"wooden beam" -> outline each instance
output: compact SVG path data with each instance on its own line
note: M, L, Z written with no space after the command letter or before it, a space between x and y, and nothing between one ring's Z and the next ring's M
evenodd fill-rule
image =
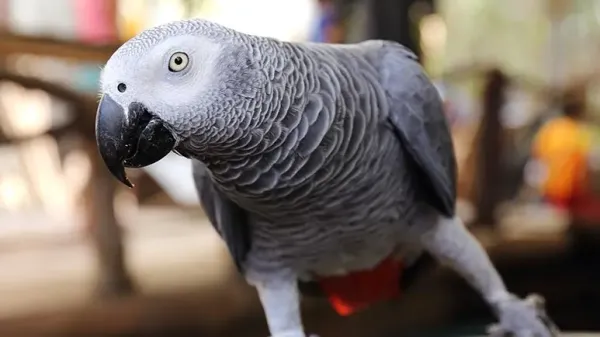
M99 45L97 46L70 41L56 39L44 37L40 37L24 36L0 31L0 57L12 54L29 54L56 57L66 59L75 59L81 61L105 63L121 44L118 43L107 45Z
M134 289L134 285L127 270L124 257L125 248L122 237L122 231L115 215L115 211L113 206L116 183L113 177L106 169L98 153L96 146L94 126L96 103L93 97L80 94L67 88L35 78L27 77L6 72L0 70L0 82L7 81L17 84L25 88L42 90L54 97L65 101L70 104L75 119L65 125L46 132L56 137L61 134L72 133L79 135L83 141L82 147L91 162L92 172L80 198L80 206L85 216L85 227L97 254L99 266L99 279L98 290L101 295L122 295L131 293ZM10 139L0 132L0 142L17 142L27 139Z

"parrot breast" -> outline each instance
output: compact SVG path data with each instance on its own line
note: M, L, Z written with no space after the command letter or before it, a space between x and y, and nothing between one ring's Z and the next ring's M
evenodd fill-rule
M384 122L387 116L387 98L378 80L377 69L370 64L359 49L312 45L284 44L287 62L273 61L278 67L265 70L271 84L265 90L259 119L263 121L236 143L238 147L229 149L234 155L203 156L198 158L206 164L213 179L225 195L246 211L251 231L252 248L248 254L246 264L253 272L266 274L284 268L291 268L304 278L321 279L333 305L342 313L349 307L354 308L383 297L396 296L400 265L387 261L395 251L415 212L415 183L407 164L407 158L395 134ZM373 293L373 282L381 284L395 284L394 289L387 287L380 293ZM351 297L347 284L353 285L355 295L358 288L366 290L362 296Z

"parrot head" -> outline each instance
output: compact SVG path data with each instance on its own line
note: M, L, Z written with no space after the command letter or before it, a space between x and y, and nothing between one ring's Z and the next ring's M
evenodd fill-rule
M190 20L171 23L147 30L125 43L110 57L101 73L100 98L96 119L96 140L101 157L112 174L120 181L129 187L133 186L125 174L125 167L136 168L147 166L160 160L199 129L223 131L227 127L233 128L236 117L230 112L236 103L233 99L223 99L223 97L235 98L248 82L249 74L245 52L231 41L231 32L218 25L203 20Z

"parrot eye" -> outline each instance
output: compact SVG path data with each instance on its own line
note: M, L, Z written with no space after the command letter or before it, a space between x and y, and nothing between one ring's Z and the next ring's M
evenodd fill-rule
M189 60L189 59L188 55L182 52L176 52L170 57L169 64L169 70L172 72L179 72L183 70L187 67Z

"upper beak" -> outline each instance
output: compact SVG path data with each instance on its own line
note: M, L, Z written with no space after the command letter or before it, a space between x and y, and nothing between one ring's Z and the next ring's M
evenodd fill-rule
M111 173L120 181L130 187L134 186L126 176L125 167L140 168L155 163L167 155L176 146L176 140L172 133L165 127L164 122L147 110L143 104L135 102L129 105L127 112L106 93L102 98L99 105L96 120L96 139L100 155Z

